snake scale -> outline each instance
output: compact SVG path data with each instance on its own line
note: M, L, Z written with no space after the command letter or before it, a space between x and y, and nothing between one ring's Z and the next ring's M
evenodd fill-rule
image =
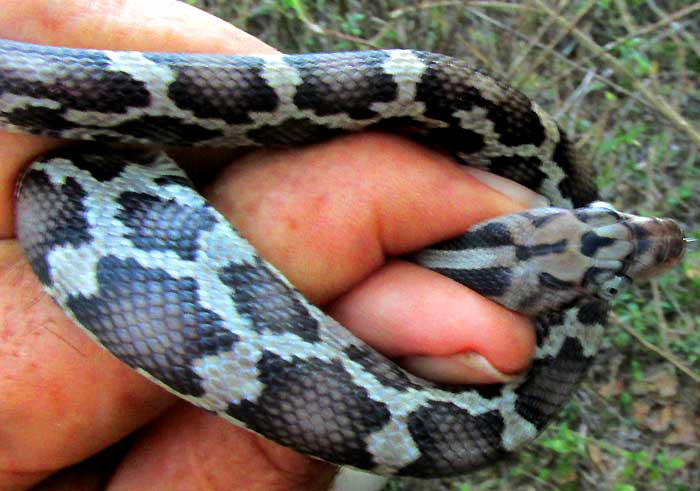
M102 345L131 367L192 403L287 446L324 460L384 474L424 477L454 476L494 462L535 438L571 396L597 351L610 299L631 280L643 280L676 264L685 250L681 232L673 220L632 216L599 201L592 171L550 116L519 92L460 60L441 55L407 50L268 56L233 56L80 50L0 41L0 128L85 142L52 151L31 165L17 186L17 234L33 270L60 307ZM193 188L185 173L163 152L151 146L253 147L308 144L364 128L402 131L454 155L456 162L476 166L514 180L548 197L553 205L480 223L461 236L415 254L414 260L534 319L538 348L528 374L513 383L482 386L439 385L407 373L360 341L302 297L278 271L263 259ZM114 142L152 145L146 149L114 146Z

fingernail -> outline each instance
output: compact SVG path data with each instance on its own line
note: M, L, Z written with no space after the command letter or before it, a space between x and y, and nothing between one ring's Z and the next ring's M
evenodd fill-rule
M400 362L401 366L416 375L436 382L456 384L503 383L507 383L519 379L522 375L511 375L498 371L488 360L478 353L472 352L468 353L462 353L446 356L412 356L404 358Z
M470 175L484 184L529 208L538 208L550 206L549 200L543 196L511 180L480 169L464 166L463 169Z

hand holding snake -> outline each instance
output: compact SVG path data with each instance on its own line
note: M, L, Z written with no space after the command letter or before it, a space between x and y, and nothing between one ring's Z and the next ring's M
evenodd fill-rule
M605 303L625 282L675 262L683 249L680 233L673 223L626 217L600 204L573 214L560 209L538 211L494 221L418 257L424 263L512 308L538 317L538 351L533 369L525 382L458 393L454 387L432 387L388 366L301 300L272 268L261 263L243 244L233 257L217 248L230 233L212 224L209 210L183 191L183 178L170 164L151 154L134 156L135 161L154 162L161 168L150 179L164 194L154 196L140 172L130 179L131 167L111 159L88 147L80 153L55 153L28 173L19 196L19 231L35 271L69 313L127 361L190 400L296 448L329 460L383 472L423 476L456 474L487 463L531 440L566 399L594 352L599 324L604 321ZM358 56L359 68L368 77L385 77L399 88L374 106L383 122L410 114L419 131L438 140L458 130L485 139L477 148L451 148L462 159L472 156L489 168L537 186L559 205L588 203L596 195L586 185L586 170L576 166L563 136L539 109L517 101L518 95L473 72L467 87L477 107L445 107L420 95L426 81L452 75L455 61L420 53L397 52ZM170 345L163 355L146 340L122 339L132 322L149 325L147 333L157 333L158 321L139 320L138 302L110 313L110 301L119 305L127 284L145 285L144 298L182 294L159 285L193 283L190 310L164 319L174 333L188 337L186 325L192 317L210 327L196 327L205 337L193 354L188 350L173 366ZM92 121L109 106L109 96L97 102L100 108L77 108L78 118L94 129L85 134L62 116L54 129L33 126L37 114L48 114L56 108L22 99L37 97L23 82L34 76L11 61L6 64L6 84L5 123L8 127L65 137L113 138ZM302 78L295 85L299 96L321 65L332 64L335 58L310 58L246 59L283 104L290 86L279 78L285 71ZM156 233L134 234L148 223L163 221L152 210L181 215L183 206L196 208L206 227L194 232L193 247L168 256ZM179 58L157 57L133 64L138 56L116 53L109 56L115 68L138 78L148 64L178 71ZM91 197L110 196L114 187L102 185L124 179L124 188L104 203L120 203L109 216L126 226L124 233L104 235L99 231L107 208L93 205ZM64 280L55 272L68 268L81 275L68 243L77 247L89 243L95 259L86 259L86 272L97 280ZM345 115L312 121L307 132L330 129L373 118L351 104ZM273 126L289 120L283 111L272 126L254 121L243 137L244 146L261 137L281 138ZM38 57L51 67L53 52L7 44L5 55L29 62ZM298 393L311 413L308 419L326 427L316 439L297 429L307 419L294 417ZM196 121L184 141L218 138L216 129ZM215 276L188 270L201 250L213 261ZM357 410L369 419L350 422L364 436L346 435L341 422ZM60 207L61 193L32 199L37 192L73 186L73 197ZM69 218L71 237L59 237L62 229L48 230L61 213ZM151 126L170 143L181 143L166 126ZM312 91L310 110L323 117L323 102ZM232 364L244 387L239 389L226 382ZM165 111L146 115L162 123L173 120L166 103ZM255 305L256 295L272 301L269 312ZM288 334L276 325L292 311ZM503 168L503 157L516 161L515 173ZM149 79L147 94L153 96L160 81ZM224 313L228 301L220 295L231 295L234 313ZM130 140L127 117L118 133ZM220 318L232 318L235 327L221 327ZM295 110L303 110L304 99L294 98ZM86 288L100 291L95 304ZM283 412L275 418L274 404L282 405ZM326 399L340 401L326 410ZM200 287L214 281L209 294ZM98 170L87 161L104 163ZM276 344L290 335L292 343ZM256 118L264 117L265 110L257 109ZM87 216L89 225L75 224ZM299 332L299 322L311 325ZM142 141L143 126L135 137Z

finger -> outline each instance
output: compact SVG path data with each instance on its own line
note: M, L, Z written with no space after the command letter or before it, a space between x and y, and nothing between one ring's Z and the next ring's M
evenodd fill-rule
M350 328L355 334L386 355L396 359L416 374L438 381L453 383L484 383L509 381L503 374L515 374L527 369L534 350L534 334L529 321L522 316L499 306L455 282L436 273L403 261L394 261L381 268L330 306L331 315ZM451 355L473 354L467 357ZM481 359L472 355L479 354Z

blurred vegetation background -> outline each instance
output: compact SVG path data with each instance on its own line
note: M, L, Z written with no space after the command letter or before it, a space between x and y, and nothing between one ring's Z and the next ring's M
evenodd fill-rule
M641 214L673 217L683 223L691 237L700 233L700 2L665 0L529 0L521 2L488 1L320 0L189 0L281 50L288 53L383 48L414 48L464 57L522 90L553 114L597 167L602 195L620 209ZM682 267L650 285L635 288L619 299L603 351L587 380L558 423L551 426L542 438L512 461L466 477L459 490L529 490L698 491L700 485L700 246L690 248Z

